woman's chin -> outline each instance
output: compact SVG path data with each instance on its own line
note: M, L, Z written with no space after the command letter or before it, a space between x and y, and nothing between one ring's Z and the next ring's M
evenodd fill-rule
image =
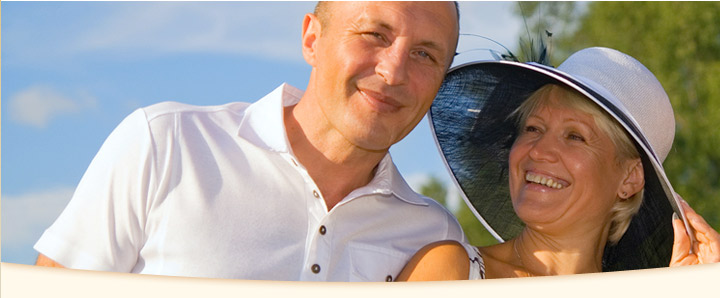
M515 206L515 211L518 217L528 226L542 226L557 222L562 214L561 209L562 207L556 202L548 203L550 202L528 202L527 201Z

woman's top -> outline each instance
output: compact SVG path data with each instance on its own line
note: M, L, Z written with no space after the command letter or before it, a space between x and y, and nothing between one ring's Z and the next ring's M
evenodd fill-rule
M484 262L482 256L477 247L463 242L462 244L469 256L470 268L468 280L476 280L485 279L485 269Z

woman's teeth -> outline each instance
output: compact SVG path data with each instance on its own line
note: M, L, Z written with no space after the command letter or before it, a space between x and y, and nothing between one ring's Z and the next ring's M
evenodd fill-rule
M564 187L563 185L555 181L551 178L549 178L538 175L533 174L528 172L527 174L526 172L526 181L533 183L539 184L552 188L556 189L560 189Z

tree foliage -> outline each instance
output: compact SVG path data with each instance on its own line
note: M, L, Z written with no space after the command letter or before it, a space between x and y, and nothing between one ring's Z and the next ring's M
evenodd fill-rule
M454 213L465 233L468 238L468 242L477 246L485 246L495 244L498 242L484 227L463 201ZM448 193L447 188L443 182L435 176L431 176L424 184L420 186L420 193L439 202L449 209L446 198ZM457 199L462 201L462 199L458 197Z
M617 49L636 58L655 74L668 94L674 109L676 125L674 145L664 164L665 170L675 190L685 198L695 210L717 229L720 223L720 2L594 2L578 4L541 2L522 5L530 29L535 30L548 25L543 20L555 20L554 25L567 26L571 31L554 30L565 33L553 35L554 58L557 65L571 53L586 47L601 46Z
M420 193L425 196L432 198L441 204L447 206L446 199L447 194L447 190L441 180L434 176L430 176L428 180L424 184L420 186Z

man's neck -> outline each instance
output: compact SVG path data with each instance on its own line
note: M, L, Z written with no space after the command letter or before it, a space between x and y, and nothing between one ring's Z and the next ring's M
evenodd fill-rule
M366 185L371 181L374 175L374 170L387 152L368 151L357 147L349 142L338 132L329 125L320 111L302 100L297 105L284 108L284 120L289 143L297 159L303 164L322 194L329 211L353 190Z

